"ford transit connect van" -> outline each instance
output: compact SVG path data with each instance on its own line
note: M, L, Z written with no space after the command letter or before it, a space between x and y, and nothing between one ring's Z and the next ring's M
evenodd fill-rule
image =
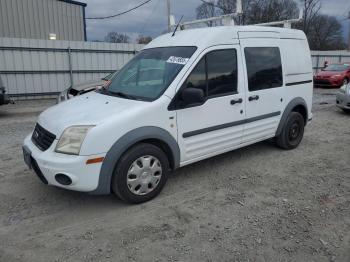
M34 130L24 141L23 151L25 161L35 172L44 183L68 189L101 194L114 193L122 199L132 203L144 202L156 196L166 183L169 171L219 154L274 137L281 148L292 149L298 146L302 139L305 125L313 117L311 112L313 77L310 52L306 37L302 31L280 28L253 26L224 26L220 27L187 30L161 36L150 43L113 77L109 86L97 91L85 94L49 108L40 115Z

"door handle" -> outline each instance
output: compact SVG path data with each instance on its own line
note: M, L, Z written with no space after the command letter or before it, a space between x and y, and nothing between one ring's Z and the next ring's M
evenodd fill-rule
M242 103L243 101L243 99L241 98L233 100L230 101L231 105L237 104L238 103Z
M259 99L259 96L257 95L253 95L255 96L251 96L247 99L250 101L257 100Z

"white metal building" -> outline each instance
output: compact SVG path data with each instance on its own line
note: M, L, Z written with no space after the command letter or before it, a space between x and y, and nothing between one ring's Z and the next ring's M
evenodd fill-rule
M0 0L0 37L39 39L52 39L72 41L86 41L86 35L85 12L86 3L68 0Z

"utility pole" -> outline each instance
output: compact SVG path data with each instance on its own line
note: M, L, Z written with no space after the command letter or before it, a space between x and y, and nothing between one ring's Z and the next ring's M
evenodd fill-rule
M348 51L350 51L350 12L349 10L348 17L349 24L348 26L349 28L348 27L349 32L348 37Z
M236 12L238 16L238 24L241 25L243 24L243 13L242 0L237 0L236 3Z
M170 7L170 0L166 0L167 2L167 16L168 28L168 32L171 32L171 21L170 14L171 16Z

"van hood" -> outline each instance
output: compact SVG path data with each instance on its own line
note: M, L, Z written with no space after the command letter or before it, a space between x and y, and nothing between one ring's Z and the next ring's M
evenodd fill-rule
M115 118L127 112L128 114L132 111L143 107L150 102L139 101L110 96L96 92L91 92L74 98L49 108L39 115L38 122L42 127L59 137L66 128L75 125L97 125L112 117Z

